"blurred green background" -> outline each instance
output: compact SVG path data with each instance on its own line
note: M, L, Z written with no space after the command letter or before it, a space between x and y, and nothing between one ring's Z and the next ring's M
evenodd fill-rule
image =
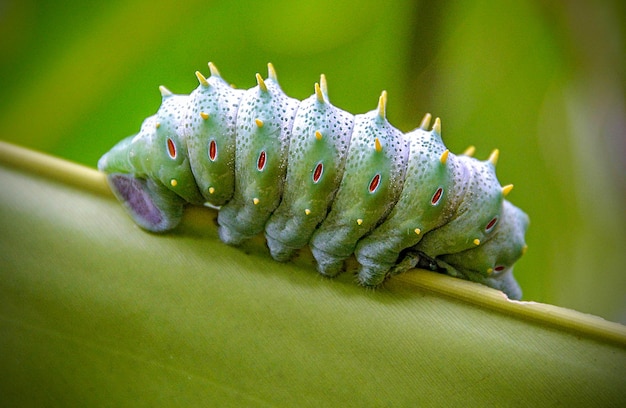
M524 299L551 303L626 323L626 211L626 131L624 18L626 9L622 1L501 1L491 0L420 2L405 0L373 1L230 1L115 0L107 2L0 0L0 139L53 154L94 167L99 157L121 138L138 130L142 120L155 112L161 102L157 86L163 84L176 93L188 93L197 86L194 70L208 74L207 61L213 61L226 79L243 89L254 85L254 73L265 73L268 60L275 64L282 87L289 95L302 99L311 94L321 72L327 75L332 103L355 114L373 109L383 88L389 92L388 118L403 132L416 127L426 111L442 118L444 140L454 153L474 144L479 158L486 158L493 147L502 150L497 172L502 184L516 184L510 200L529 214L532 222L526 238L530 248L515 270L524 291Z

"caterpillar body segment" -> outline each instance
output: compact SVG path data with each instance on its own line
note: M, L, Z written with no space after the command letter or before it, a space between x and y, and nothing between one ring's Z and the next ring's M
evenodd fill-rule
M275 259L282 261L290 259L297 250L307 245L316 228L325 218L341 181L354 124L354 116L332 105L320 87L316 84L316 93L300 103L293 125L288 158L288 165L282 200L279 206L268 221L265 230L265 234L270 252ZM326 86L323 76L320 82Z
M213 74L207 79L197 73L200 85L190 94L186 117L186 122L190 126L179 130L186 136L189 159L191 168L199 189L207 203L213 206L221 206L231 200L234 191L235 173L236 119L241 99L245 91L234 89L217 74Z
M360 265L358 280L363 286L377 286L387 277L415 266L439 271L500 289L512 298L520 298L521 291L512 275L513 265L526 249L524 237L529 221L525 213L504 199L513 186L501 186L495 175L498 150L483 162L472 157L473 149L456 156L443 145L439 118L430 128L431 116L427 114L418 128L404 135L385 119L387 95L384 91L375 110L355 116L330 104L325 76L314 86L314 95L302 101L289 97L280 88L274 68L270 63L266 80L257 74L257 85L249 90L233 90L210 62L210 77L196 73L200 85L189 95L176 95L161 86L162 104L157 113L144 121L138 134L122 140L100 159L97 167L106 174L112 190L138 225L147 230L161 233L177 226L185 204L218 206L219 236L225 243L237 244L264 231L272 257L282 262L290 259L297 250L309 244L321 274L332 277L343 270L344 260L354 254Z
M340 272L343 266L343 261L353 253L358 240L372 229L390 211L402 188L408 154L408 146L402 133L391 126L381 112L385 110L380 105L377 109L365 114L357 115L342 180L328 215L313 235L310 241L311 249L317 261L320 273L331 277Z
M397 202L384 222L368 235L359 241L355 253L356 259L362 266L358 276L359 281L365 285L374 285L382 282L391 268L397 263L399 255L404 249L416 246L428 232L446 223L454 214L458 206L459 194L453 194L456 190L454 170L460 171L456 157L446 149L437 130L427 131L421 127L405 135L409 142L409 150L408 163L403 188Z
M235 187L232 200L221 208L218 217L220 239L229 244L238 244L245 240L262 232L267 221L280 202L286 170L287 155L295 114L300 102L284 94L275 78L271 76L265 81L257 74L258 85L244 93L236 118L237 139L236 144L235 175Z

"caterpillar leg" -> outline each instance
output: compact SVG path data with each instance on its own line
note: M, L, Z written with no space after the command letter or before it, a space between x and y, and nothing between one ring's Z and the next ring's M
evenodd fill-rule
M282 262L286 262L290 260L294 256L298 249L299 248L293 248L271 237L266 233L265 235L268 247L270 251L272 257L277 261Z
M221 222L220 218L221 212L218 215L218 224L220 224L218 231L219 236L221 241L229 245L235 246L239 245L244 241L250 238L250 236L239 233L236 229L232 228L225 224Z
M413 249L409 249L402 252L397 263L390 269L389 274L391 276L405 272L411 269L416 268L439 272L440 268L437 261L427 256L420 251L417 251Z
M396 275L404 272L416 267L420 261L421 258L418 252L414 251L407 251L402 258L402 256L397 264L393 266L389 272L390 275Z
M366 286L379 286L387 277L399 274L416 267L424 267L425 258L416 251L406 251L399 257L399 261L394 264L379 262L361 256L358 261L362 264L358 274L358 280L361 285Z
M128 174L113 173L107 176L107 180L113 192L129 214L140 227L153 232L162 232L173 228L179 224L183 211L183 200L174 193L150 180L138 178Z
M417 264L420 258L417 254L409 256L409 250L402 250L404 243L401 236L393 236L387 239L379 236L378 229L359 242L355 251L355 257L361 266L358 275L358 280L361 285L366 286L375 286L380 285L390 274L393 267L395 274L400 273L412 268Z
M380 285L385 279L390 268L386 266L376 265L363 265L360 269L357 278L360 285L374 287Z
M315 247L311 246L311 250L315 259L317 262L317 268L319 273L325 276L330 277L334 277L343 271L344 263L344 258L340 258L326 252Z

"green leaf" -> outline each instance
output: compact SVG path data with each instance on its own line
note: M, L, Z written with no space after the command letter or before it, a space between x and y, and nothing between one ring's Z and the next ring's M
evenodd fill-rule
M116 142L138 130L143 119L155 113L160 103L158 85L164 85L176 93L187 94L198 85L193 73L196 69L208 75L207 61L216 63L225 79L244 90L255 85L254 72L265 75L267 62L274 63L282 87L288 95L300 99L310 96L321 72L328 77L331 103L355 115L373 109L383 88L389 92L388 121L404 132L414 129L427 111L442 119L444 143L455 154L474 144L477 158L485 160L492 149L499 148L502 154L497 173L501 183L516 185L509 199L528 214L532 222L525 238L530 250L516 265L516 275L526 298L583 311L626 324L626 250L626 212L623 149L625 71L623 53L624 1L576 2L575 13L570 2L551 2L480 0L459 1L361 0L272 1L261 7L256 0L221 1L135 0L96 2L86 8L81 0L54 1L4 1L0 7L0 124L2 139L91 166Z
M498 292L479 285L424 271L414 271L391 279L384 288L372 291L356 286L348 273L333 281L317 275L306 250L296 261L283 264L271 260L261 237L237 249L219 242L212 210L191 208L177 231L161 235L149 234L136 227L109 193L102 175L91 169L3 143L0 147L0 338L0 397L6 406L498 406L618 406L626 400L626 327L599 318L544 304L509 301Z

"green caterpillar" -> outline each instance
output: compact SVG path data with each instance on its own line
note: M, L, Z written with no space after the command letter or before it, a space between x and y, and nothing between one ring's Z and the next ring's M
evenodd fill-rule
M456 156L443 145L439 118L430 128L431 116L427 113L418 128L404 135L386 121L386 91L381 94L376 110L354 116L330 104L324 75L315 86L313 95L302 101L287 96L279 86L273 65L268 64L268 79L256 74L257 86L248 90L233 89L220 75L215 66L209 62L210 78L196 72L200 86L189 95L175 95L161 86L162 104L157 113L144 121L138 134L122 140L100 159L97 168L105 173L112 190L138 225L147 230L161 233L177 226L185 204L218 206L219 236L226 243L235 245L264 231L272 258L287 262L297 250L308 244L317 262L319 273L332 277L342 271L345 259L354 254L360 265L357 281L364 286L377 286L388 277L416 266L425 267L502 290L511 298L519 299L522 291L512 275L513 265L527 249L524 238L529 221L526 214L504 199L513 185L501 186L494 173L499 151L495 150L485 162L473 158L471 150Z

